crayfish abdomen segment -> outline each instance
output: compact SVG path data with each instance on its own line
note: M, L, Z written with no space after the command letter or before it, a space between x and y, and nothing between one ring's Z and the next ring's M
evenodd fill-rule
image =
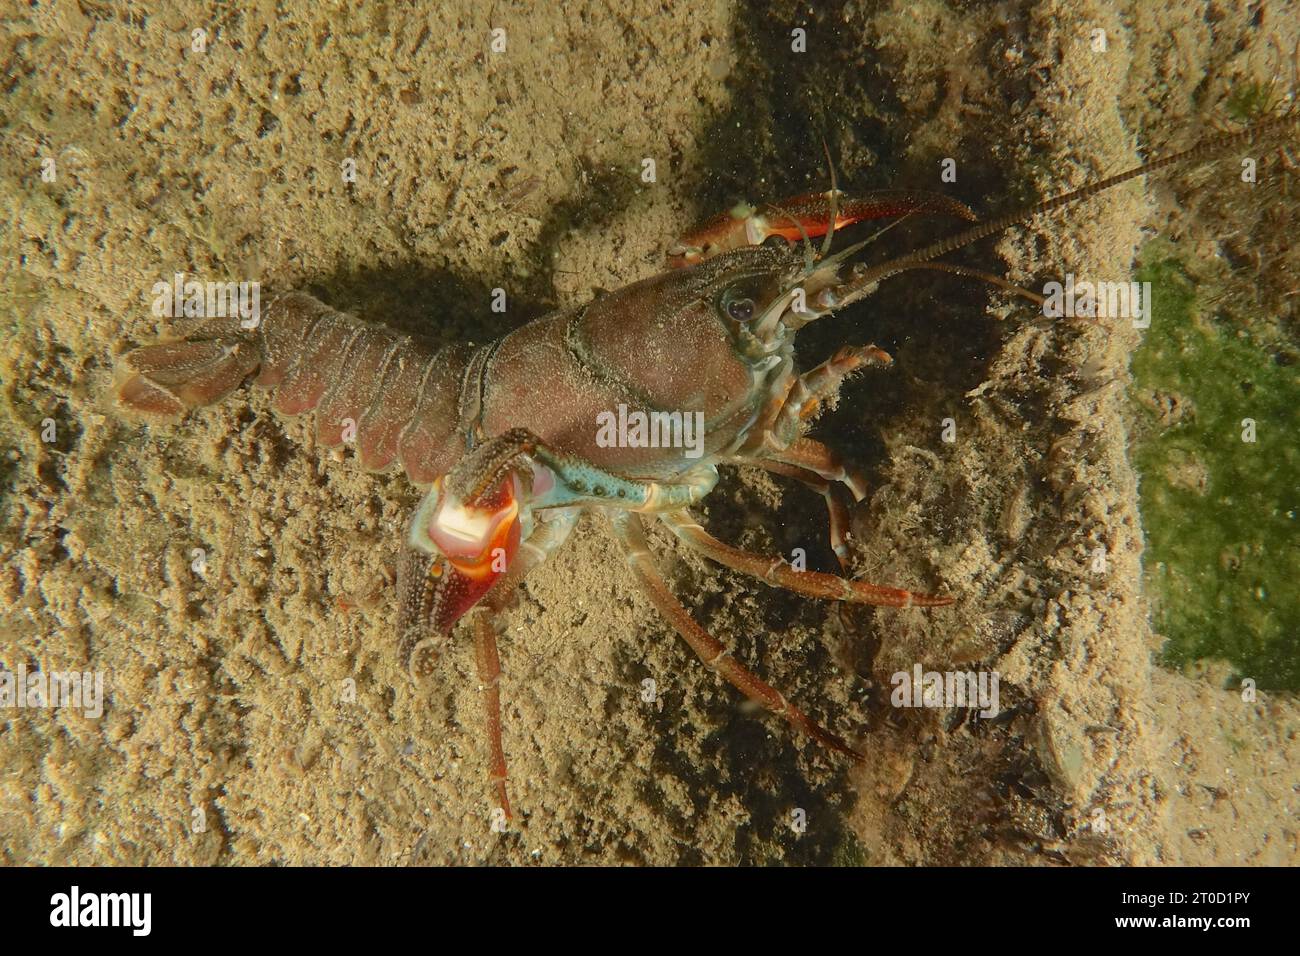
M170 418L219 401L253 375L253 384L274 390L273 408L289 416L317 410L316 433L321 443L330 447L354 441L363 467L378 472L399 462L415 484L429 484L453 465L466 446L461 430L463 388L473 348L457 344L436 351L395 332L335 311L304 292L281 295L269 303L255 328L247 328L236 318L195 320L179 327L180 338L134 349L120 359L117 392L119 404L144 416Z
M463 435L462 412L465 389L470 386L477 392L478 382L467 383L467 369L476 352L468 345L455 344L445 347L426 362L415 362L425 369L410 416L396 417L387 403L372 406L377 419L387 419L386 428L394 428L405 419L398 438L398 456L409 478L417 484L426 485L448 471L464 451L467 444ZM387 391L396 392L396 383Z

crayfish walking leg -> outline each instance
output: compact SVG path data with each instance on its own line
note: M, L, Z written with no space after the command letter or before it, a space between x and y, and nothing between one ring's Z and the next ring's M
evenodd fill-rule
M496 791L498 806L508 820L512 816L506 788L507 774L502 738L500 710L500 666L494 625L486 610L473 614L476 666L483 696L484 712L490 753L489 779Z
M830 543L842 571L848 574L850 570L848 538L850 521L848 508L840 495L835 494L835 484L842 484L847 488L856 503L864 500L867 493L866 483L862 476L847 467L837 453L820 442L805 436L795 439L790 445L771 453L772 457L760 459L753 463L770 472L792 478L822 495L828 510ZM739 464L751 463L741 460Z
M656 607L680 634L704 664L749 698L827 747L859 760L864 756L851 747L841 738L822 727L789 702L775 689L760 679L736 660L721 642L705 631L673 595L653 563L638 515L615 511L609 515L616 536L624 548L628 564L643 589Z
M781 558L772 558L739 549L718 540L703 529L686 510L659 515L663 521L684 544L723 566L760 579L773 586L822 599L891 607L937 607L953 603L953 597L917 593L901 589L883 587L820 572L796 570Z

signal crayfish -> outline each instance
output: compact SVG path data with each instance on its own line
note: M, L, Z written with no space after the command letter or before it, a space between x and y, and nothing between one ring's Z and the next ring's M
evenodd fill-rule
M236 318L196 319L169 340L129 350L120 360L116 398L129 411L165 420L218 401L247 381L274 391L273 408L286 416L315 411L316 436L326 447L351 442L363 468L376 472L397 467L426 492L404 529L397 569L399 651L414 677L431 675L440 645L471 610L497 804L509 816L498 685L500 669L492 611L499 611L527 574L563 543L584 510L606 516L640 587L706 666L758 704L834 751L861 760L861 752L805 714L739 662L692 618L654 567L641 517L655 515L687 547L728 568L800 594L830 600L903 608L937 608L955 600L808 570L725 544L705 531L688 510L715 488L720 464L750 464L801 481L826 497L832 547L846 569L848 510L840 485L858 502L866 489L832 449L805 434L810 422L852 373L890 365L890 356L874 346L844 347L823 364L800 374L794 366L794 337L801 327L866 298L887 278L915 269L939 269L1013 286L985 273L935 261L949 252L1173 163L1201 161L1289 118L1228 134L1008 215L969 226L949 238L879 265L852 261L867 241L831 252L835 231L866 220L935 213L976 220L969 208L940 194L887 189L851 199L834 188L758 209L743 205L700 228L669 251L669 269L586 303L543 316L480 348L456 343L436 351L405 335L338 313L302 291L271 297L254 329ZM647 416L701 416L701 446L693 451L598 441L598 423L621 405ZM670 362L645 362L646 343L672 343Z

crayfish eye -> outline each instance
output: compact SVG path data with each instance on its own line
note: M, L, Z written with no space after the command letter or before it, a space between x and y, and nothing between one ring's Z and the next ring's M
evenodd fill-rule
M755 305L752 299L745 298L731 301L726 306L727 315L734 320L741 322L746 322L753 318Z

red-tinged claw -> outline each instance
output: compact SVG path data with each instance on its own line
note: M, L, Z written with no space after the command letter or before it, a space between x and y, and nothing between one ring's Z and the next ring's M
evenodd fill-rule
M453 501L444 493L442 477L435 482L434 489L439 493L439 501L426 529L429 539L456 569L472 580L492 582L506 570L506 565L517 550L520 536L518 492L519 480L511 474L491 493L475 504L470 504Z
M474 607L508 569L516 554L521 540L520 493L519 480L511 474L492 492L473 504L456 501L445 494L443 478L437 479L414 516L408 528L404 560L399 569L400 616L404 622L402 630L413 629L419 633L403 636L409 646L430 633L447 634L462 616Z
M775 235L792 242L821 237L833 229L838 230L862 221L919 213L946 214L973 221L977 218L968 206L942 194L910 190L876 190L857 198L830 192L804 194L759 208L742 202L728 212L715 217L684 237L668 253L669 265L676 268L693 265L716 254L761 243Z

